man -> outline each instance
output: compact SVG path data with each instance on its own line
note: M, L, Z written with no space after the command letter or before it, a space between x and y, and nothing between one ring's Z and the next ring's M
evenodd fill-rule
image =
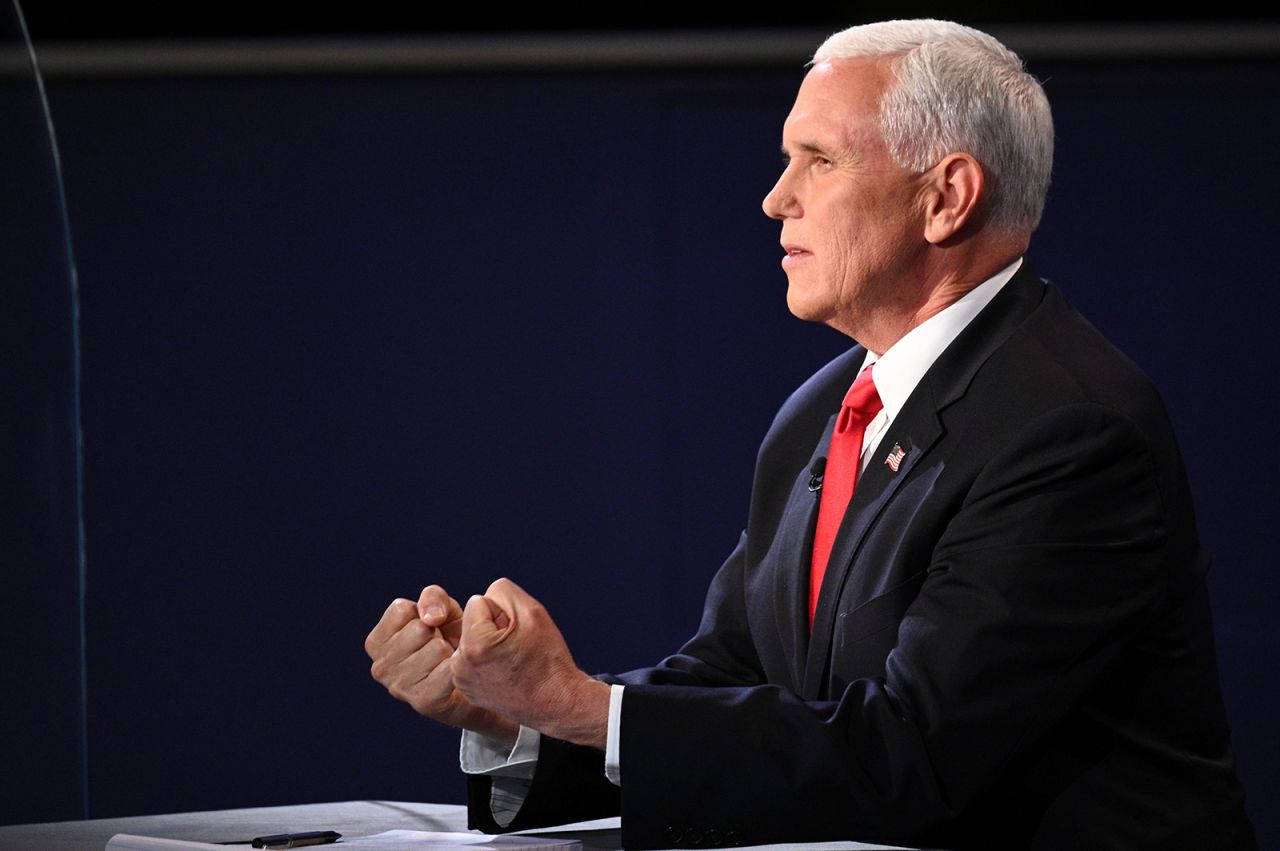
M1045 95L1013 54L987 35L946 22L908 21L853 27L820 46L782 131L788 164L763 206L781 224L790 311L848 334L859 344L814 375L785 403L761 445L746 532L712 583L698 634L661 665L601 682L579 671L547 611L515 584L501 579L462 608L436 585L391 605L366 642L375 678L421 713L464 729L463 767L472 772L472 824L496 831L622 811L624 845L639 848L855 838L959 848L1253 848L1219 695L1204 579L1188 487L1164 408L1148 381L1021 260L1044 205L1053 130Z

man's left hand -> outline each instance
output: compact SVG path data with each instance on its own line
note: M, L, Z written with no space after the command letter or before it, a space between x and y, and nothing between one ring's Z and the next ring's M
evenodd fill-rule
M611 687L594 679L577 667L558 628L542 605L512 581L503 578L490 585L484 596L472 596L463 612L461 637L453 663L454 685L472 702L560 740L605 749Z

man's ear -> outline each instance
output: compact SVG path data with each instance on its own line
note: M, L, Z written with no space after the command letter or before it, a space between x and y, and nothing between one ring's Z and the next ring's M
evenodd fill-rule
M933 245L940 244L959 234L969 222L973 221L985 187L985 177L979 162L967 153L953 153L948 155L926 174L924 189L926 196L925 219L925 239Z

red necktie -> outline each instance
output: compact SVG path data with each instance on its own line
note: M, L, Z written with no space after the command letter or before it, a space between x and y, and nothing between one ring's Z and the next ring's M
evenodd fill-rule
M809 620L812 625L825 572L835 538L855 488L865 430L870 422L883 407L872 377L873 364L861 372L846 395L832 435L825 468L812 554L809 601Z

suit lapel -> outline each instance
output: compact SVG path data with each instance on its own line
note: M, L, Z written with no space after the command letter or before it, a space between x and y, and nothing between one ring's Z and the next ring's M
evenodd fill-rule
M884 507L943 432L933 404L913 404L920 394L913 392L913 397L899 414L876 448L874 455L861 475L836 537L824 577L805 662L802 693L806 699L816 699L821 689L832 648L832 639L842 591L851 579L861 585L874 585L876 577L871 570L862 571L860 576L851 577L855 554ZM884 462L884 458L895 444L907 451L896 474ZM871 589L865 588L852 599L861 600Z
M833 413L829 418L824 430L800 476L796 480L775 540L776 552L799 554L794 567L777 571L778 583L776 596L780 609L776 621L782 646L791 649L787 654L794 690L798 691L804 675L805 659L810 639L808 616L809 576L814 532L821 492L811 490L809 485L815 462L820 458L825 458L837 415Z

